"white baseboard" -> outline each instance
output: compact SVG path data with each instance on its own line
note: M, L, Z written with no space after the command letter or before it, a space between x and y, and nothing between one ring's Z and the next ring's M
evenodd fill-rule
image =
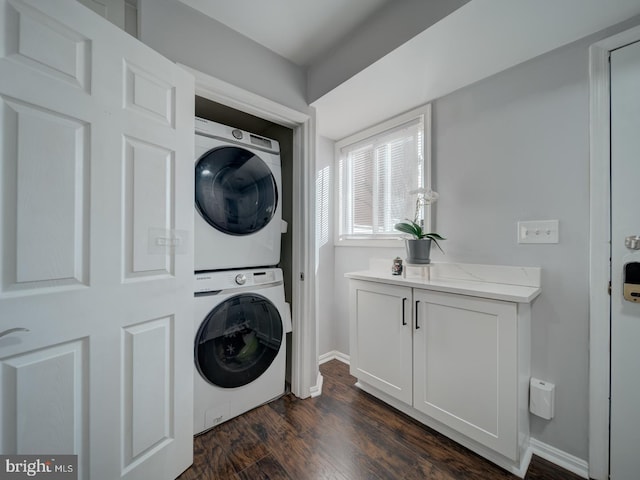
M550 462L576 474L586 479L589 479L589 471L588 462L549 445L539 441L534 438L530 438L530 443L533 453L534 454Z
M310 395L312 398L320 396L322 394L323 378L322 373L318 372L315 386L311 387L310 390Z
M519 469L516 471L514 471L514 474L523 479L525 478L532 459L533 454L533 450L530 443L524 448L524 452L521 455L521 460Z
M347 355L337 351L330 351L318 357L319 365L324 363L335 359L347 364L349 364L350 357ZM323 377L319 371L318 373L317 380L315 386L311 387L310 392L311 397L316 397L321 395L322 393Z
M349 355L347 355L338 351L334 350L326 353L319 356L318 361L319 359L319 365L335 359L340 361L348 365L350 364L350 359Z

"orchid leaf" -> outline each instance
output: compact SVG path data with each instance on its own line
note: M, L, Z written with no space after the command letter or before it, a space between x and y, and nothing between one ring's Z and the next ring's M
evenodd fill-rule
M411 235L417 239L421 238L422 234L423 234L422 230L420 226L412 222L403 222L395 224L394 228L399 231Z
M443 250L437 241L436 238L432 237L429 238L436 244L436 245L440 251L444 254L444 252Z
M436 233L426 233L428 234L424 234L424 237L441 240L446 240L446 238Z

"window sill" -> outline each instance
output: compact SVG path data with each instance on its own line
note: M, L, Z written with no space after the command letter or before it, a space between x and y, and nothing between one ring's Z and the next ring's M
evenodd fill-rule
M357 247L390 248L403 248L405 243L403 239L350 239L348 240L335 240L334 246L339 247Z

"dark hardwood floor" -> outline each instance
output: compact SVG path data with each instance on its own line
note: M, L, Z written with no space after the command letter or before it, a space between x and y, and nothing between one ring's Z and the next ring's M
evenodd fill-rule
M288 395L227 422L194 439L194 463L178 480L209 479L256 480L261 479L320 480L390 479L477 480L518 478L355 387L347 365L335 360L320 366L324 378L323 393L320 397L304 400ZM581 478L534 456L526 478L530 480L576 480Z

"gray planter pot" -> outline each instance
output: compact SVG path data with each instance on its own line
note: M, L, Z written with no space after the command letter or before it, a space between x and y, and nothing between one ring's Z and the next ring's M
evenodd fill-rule
M431 239L405 239L407 255L406 262L412 264L429 264L430 262Z

